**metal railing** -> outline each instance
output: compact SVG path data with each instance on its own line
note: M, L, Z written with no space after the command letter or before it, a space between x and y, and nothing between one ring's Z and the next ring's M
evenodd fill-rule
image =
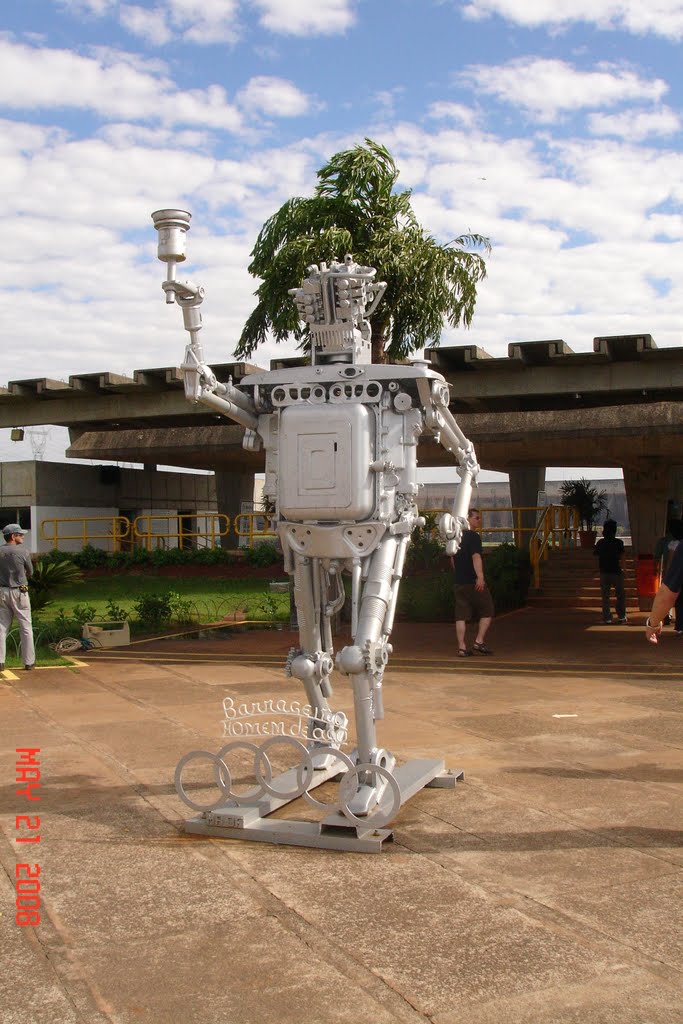
M109 541L113 552L136 546L148 549L176 546L215 547L220 539L231 532L231 521L224 514L209 512L160 514L149 513L137 516L132 522L124 516L92 517L65 517L42 520L39 534L56 548L64 541L79 541L83 547L94 541ZM548 555L549 549L575 543L579 525L575 510L561 505L481 508L483 539L512 540L520 547L528 540L535 586L540 586L540 564ZM232 530L239 538L246 538L250 548L259 539L275 537L269 515L263 512L245 512L237 515L232 524ZM435 519L446 509L426 509L422 513ZM509 518L507 523L492 525L493 516ZM435 522L433 532L438 531Z
M568 547L576 544L580 523L577 509L567 506L551 504L545 508L543 513L531 535L529 542L529 552L533 578L535 588L540 588L541 562L548 558L549 550L556 547Z
M58 549L61 542L70 541L80 541L83 548L94 540L102 541L106 540L112 544L112 551L116 552L122 550L122 542L131 539L131 524L128 518L120 516L107 516L95 517L65 517L45 519L40 522L40 535L42 539L52 543L53 548ZM101 523L108 524L102 530L93 524ZM67 532L72 527L77 532Z
M271 517L263 512L248 512L239 514L234 518L233 528L234 532L241 538L245 537L248 538L248 546L252 548L255 538L260 538L269 537L273 538L277 536L270 527Z
M199 512L201 513L159 514L145 514L136 517L132 525L133 538L148 550L166 547L171 540L177 541L177 546L183 548L186 541L191 546L199 546L200 541L205 542L200 546L215 547L217 539L230 533L230 518L220 513ZM165 523L169 528L173 522L177 524L177 530L165 529L160 531L152 526L157 523ZM206 529L196 529L197 520L206 522Z

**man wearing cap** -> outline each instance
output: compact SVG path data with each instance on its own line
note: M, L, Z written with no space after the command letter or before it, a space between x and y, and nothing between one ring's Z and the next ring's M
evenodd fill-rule
M30 555L23 546L25 532L18 523L10 523L3 528L5 543L0 549L0 671L4 671L7 634L12 625L13 617L17 620L20 634L22 658L26 671L34 668L35 656L30 603L28 591L28 581L32 575L33 569Z

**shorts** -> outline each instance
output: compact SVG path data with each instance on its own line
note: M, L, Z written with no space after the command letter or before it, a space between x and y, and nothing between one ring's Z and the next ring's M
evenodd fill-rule
M482 591L477 591L475 584L459 584L454 586L455 598L455 620L476 621L482 618L491 618L494 614L494 607L492 597L487 587Z

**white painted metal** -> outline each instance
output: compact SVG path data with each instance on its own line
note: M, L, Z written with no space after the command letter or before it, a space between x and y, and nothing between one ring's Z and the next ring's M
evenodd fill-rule
M200 343L202 287L176 278L176 264L183 261L191 214L177 210L161 210L151 215L159 234L159 258L167 264L166 301L179 303L190 338L182 365L187 399L204 404L246 427L244 447L266 452L264 496L274 505L273 526L282 544L286 569L292 575L299 626L299 646L288 654L286 673L302 681L309 704L323 717L331 713L333 657L331 621L343 598L339 577L347 571L352 576L352 642L336 655L336 668L349 678L353 690L357 748L354 763L373 767L353 772L355 791L347 802L347 813L357 820L371 815L394 790L394 757L378 747L375 723L383 718L382 681L392 647L389 642L405 558L413 529L425 521L418 516L417 446L420 435L431 435L455 456L461 481L451 514L442 517L440 528L450 554L458 549L479 468L473 447L449 410L448 383L422 359L407 365L371 364L369 319L387 286L375 280L375 269L357 265L352 259L309 267L304 284L290 293L311 335L311 365L248 375L238 384L219 382L205 361ZM325 743L313 737L323 723L313 716L309 724L309 749L316 752L316 769L329 768L335 757L325 758Z

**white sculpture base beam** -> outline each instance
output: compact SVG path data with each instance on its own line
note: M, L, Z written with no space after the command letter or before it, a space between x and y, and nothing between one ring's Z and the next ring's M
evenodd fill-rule
M203 811L185 823L185 832L221 838L365 853L379 853L385 843L393 839L393 830L386 827L406 802L424 788L452 788L465 777L462 771L446 770L442 759L416 759L396 768L391 772L380 770L388 783L383 798L373 812L365 818L355 816L348 808L348 802L356 790L358 774L373 766L353 766L348 757L337 750L338 759L328 767L309 772L305 761L267 783L268 791L264 792L262 776L260 785L237 798ZM270 817L274 812L302 797L310 804L328 812L320 822ZM182 774L185 763L197 757L214 758L217 780L230 774L220 755L213 755L206 751L194 751L182 758L176 772L176 787L181 799L192 806L199 806L188 798L182 784ZM332 780L341 780L338 805L321 802L311 796L311 791ZM258 773L259 747L256 751L255 764Z

